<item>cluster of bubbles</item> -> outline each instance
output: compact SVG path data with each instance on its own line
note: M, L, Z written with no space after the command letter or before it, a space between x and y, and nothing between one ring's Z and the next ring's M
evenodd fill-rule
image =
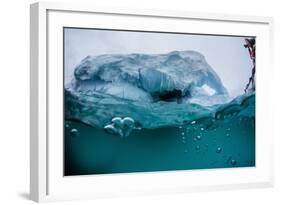
M140 127L136 126L135 120L130 117L123 117L125 118L118 117L114 117L111 121L111 123L104 126L104 130L106 133L122 137L128 137L133 130L136 129L140 129Z
M188 130L192 129L191 130L192 135L194 134L196 130L199 130L199 132L195 134L195 136L192 140L198 143L201 140L203 135L204 135L204 131L206 131L209 127L212 130L216 131L217 127L213 125L214 121L211 121L212 124L207 124L208 127L206 129L206 125L203 125L205 121L209 122L205 119L197 121L195 120L187 124L179 127L181 135L181 140L183 144L186 144L186 140L188 136ZM227 164L229 164L234 167L235 166L237 165L237 161L230 156L227 161ZM220 154L223 152L223 148L221 146L217 146L215 150L215 153ZM196 152L200 152L200 150L204 150L202 149L200 144L196 144L194 148ZM226 133L225 136L230 138L230 134L231 128L229 127L225 129ZM184 152L186 153L189 151L185 147ZM206 143L205 148L208 149L208 145ZM201 122L202 120L203 122L203 123Z

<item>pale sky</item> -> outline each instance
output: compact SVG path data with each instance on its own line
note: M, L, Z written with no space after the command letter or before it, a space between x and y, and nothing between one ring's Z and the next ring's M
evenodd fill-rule
M99 30L91 29L79 29L65 28L64 50L65 52L65 82L67 83L72 79L74 69L85 57L89 55L93 56L105 54L127 54L134 53L157 54L167 53L173 51L193 50L199 52L204 55L207 61L216 72L218 74L229 93L233 97L243 93L245 87L251 74L252 63L247 50L243 47L245 37L199 35L183 34L157 33L122 31Z

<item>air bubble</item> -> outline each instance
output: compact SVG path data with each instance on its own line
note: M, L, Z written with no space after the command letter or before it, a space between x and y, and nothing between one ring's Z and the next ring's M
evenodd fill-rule
M77 129L73 128L70 132L71 136L73 137L77 137L78 135L79 134Z
M216 149L216 153L221 153L222 149L223 148L219 147Z
M123 128L123 121L121 117L115 117L111 120L115 127L117 126L121 128L122 126Z
M232 159L231 161L231 165L234 166L237 164L236 160Z
M126 126L129 128L134 128L135 124L135 122L132 118L128 117L125 117L125 119L124 117L122 121L125 127Z
M201 138L201 136L199 135L195 138L198 140L202 139Z

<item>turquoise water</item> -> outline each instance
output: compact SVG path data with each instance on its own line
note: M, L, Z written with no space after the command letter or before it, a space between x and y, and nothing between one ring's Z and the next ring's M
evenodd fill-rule
M248 167L255 166L255 94L247 95L241 95L229 103L207 107L202 106L160 102L147 108L131 103L121 103L118 99L110 100L98 96L94 99L83 99L65 92L65 106L64 155L65 175L103 174L141 172L219 168L242 167ZM128 135L119 135L114 132L108 132L105 128L106 124L111 126L113 117L130 117L135 120L135 126L130 131Z

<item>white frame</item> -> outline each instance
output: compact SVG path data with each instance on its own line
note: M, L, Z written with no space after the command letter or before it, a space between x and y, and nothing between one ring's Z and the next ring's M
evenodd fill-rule
M58 78L62 76L49 69L49 65L61 65L52 57L54 52L60 56L61 47L53 46L54 42L58 43L62 39L57 39L52 31L65 23L65 18L55 16L56 23L52 20L52 16L48 16L49 12L73 12L69 17L75 13L98 15L108 16L113 15L120 15L124 18L136 17L141 18L154 18L178 21L193 21L221 23L236 23L253 28L247 30L248 34L259 34L261 41L260 47L265 51L257 51L257 67L272 67L272 38L273 19L268 17L239 16L233 15L171 11L139 10L128 9L98 8L93 5L62 3L44 3L31 4L30 27L30 51L31 55L30 62L31 67L30 78L30 116L31 122L30 133L30 198L35 201L45 201L117 196L141 194L215 190L240 188L263 187L273 186L273 174L272 153L273 145L272 133L263 129L258 129L259 142L257 144L256 160L262 162L254 168L249 168L226 169L181 171L153 173L124 174L100 176L85 176L66 178L57 174L61 171L57 166L62 161L54 160L52 153L58 153L62 147L55 145L51 134L58 131L52 128L54 124L48 120L53 111L52 105L53 101L49 101L50 97L62 98L60 92L54 92L57 81L53 78ZM270 121L272 117L270 112L262 111L264 105L270 107L270 103L267 99L267 92L270 88L270 79L265 69L261 69L257 74L257 82L269 82L260 87L257 83L259 95L257 95L257 113ZM266 122L261 121L261 117L257 117L257 128L262 122L265 127L271 126ZM83 185L86 189L79 192L70 188L74 186L78 187ZM199 182L192 180L197 174L203 180ZM183 180L189 180L190 184L183 185L179 182ZM133 181L139 187L135 187L129 181ZM78 20L74 25L81 25ZM98 188L93 182L100 184ZM51 55L48 49L52 49ZM116 185L119 183L125 185ZM108 187L109 191L105 191Z

